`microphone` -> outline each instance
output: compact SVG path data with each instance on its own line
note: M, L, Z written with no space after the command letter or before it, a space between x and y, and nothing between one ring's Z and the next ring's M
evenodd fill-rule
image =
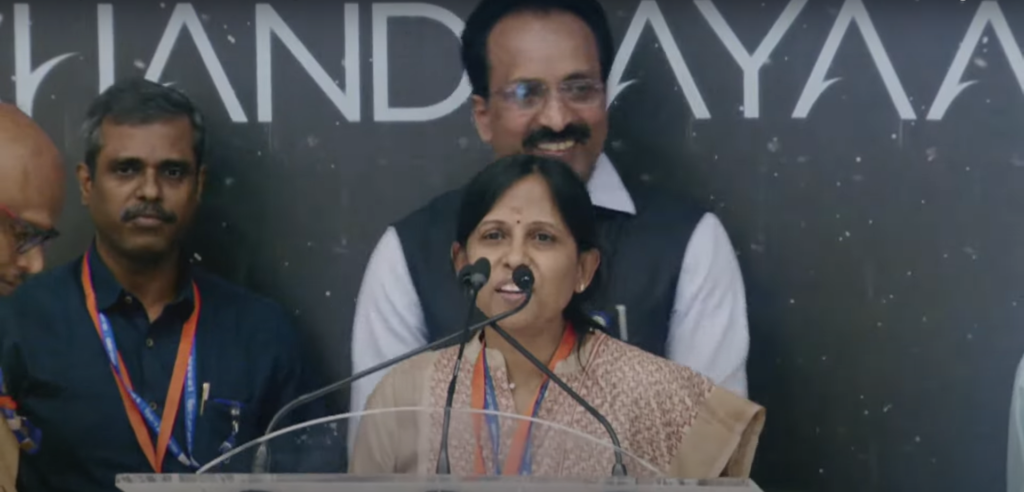
M489 260L484 256L472 264L465 266L459 271L458 275L459 283L468 288L471 296L475 297L477 293L488 281L491 269Z
M456 389L456 385L466 344L470 338L467 328L459 346L458 353L447 390L442 427L441 440L437 465L435 471L438 475L450 475L450 467L448 451L448 437L450 425L451 410ZM475 308L475 304L479 291L488 282L490 271L490 262L486 257L482 257L473 264L463 267L459 273L458 278L463 285L468 288L469 300L469 306L465 324L469 326Z
M525 265L520 265L513 270L512 280L520 290L532 292L533 285L535 280L531 269Z
M493 323L503 320L520 312L527 306L532 297L532 292L526 290L526 297L520 305L508 311L482 321L471 326L465 330L448 335L438 340L385 361L354 374L349 377L298 397L284 406L274 415L265 432L264 436L271 434L278 423L283 417L296 408L347 386L355 381L377 372L391 367L411 358L438 348L445 347L452 341L461 336L467 336ZM253 460L252 469L254 474L266 473L269 462L269 453L266 440L259 445Z
M622 455L620 442L614 429L608 420L596 409L559 377L517 341L495 321L490 324L494 331L505 340L566 393L598 421L602 425L612 441L615 463L612 470L612 477L625 477L627 474ZM525 265L519 265L513 272L513 280L517 287L527 293L527 297L531 295L534 281L532 271Z

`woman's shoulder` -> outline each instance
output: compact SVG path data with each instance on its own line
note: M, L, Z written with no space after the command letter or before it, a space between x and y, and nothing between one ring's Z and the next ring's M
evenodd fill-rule
M426 387L425 381L438 358L440 352L428 352L413 357L398 364L387 371L371 393L366 404L367 409L387 407L406 406L413 406L421 400L422 393Z
M708 377L687 367L649 353L606 335L601 335L595 350L595 369L599 368L597 377L628 391L618 392L633 398L628 404L636 421L646 423L635 427L642 440L663 441L675 448L670 466L671 476L685 477L748 476L765 417L764 407L715 385Z
M683 391L691 396L700 395L705 396L716 386L709 378L687 367L653 354L603 333L598 333L595 338L595 354L598 364L593 364L593 369L600 371L608 371L610 379L636 389L645 396L665 396L667 390Z
M368 399L367 408L417 405L425 401L426 391L432 386L433 376L438 370L444 371L444 367L451 367L457 355L458 346L454 346L420 354L398 364L386 372L382 379L376 386Z

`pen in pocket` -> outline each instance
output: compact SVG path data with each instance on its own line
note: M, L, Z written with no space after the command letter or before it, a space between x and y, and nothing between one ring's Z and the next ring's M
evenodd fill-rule
M202 394L199 415L203 415L206 403L209 397L210 386L210 382L204 382L202 386Z
M629 338L627 319L626 312L626 306L622 304L615 305L618 315L618 321L621 339L624 341L628 342Z

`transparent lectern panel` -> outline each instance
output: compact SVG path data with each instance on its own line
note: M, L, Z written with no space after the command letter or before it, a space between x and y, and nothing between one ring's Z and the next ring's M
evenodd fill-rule
M198 473L338 474L346 473L364 476L399 474L434 474L440 455L444 410L417 407L366 411L356 414L345 414L313 421L279 430L262 439L245 444L203 467ZM610 476L618 454L630 477L661 477L659 468L622 449L616 449L606 434L591 435L553 423L505 413L452 408L449 421L447 449L451 475L463 477L478 477L525 474L533 477L602 478ZM347 453L349 422L351 418L359 418L359 428L351 454ZM348 468L343 467L347 455Z
M399 475L366 477L351 475L166 475L122 475L117 478L117 487L126 492L763 492L756 484L749 480L726 479L706 480L643 479L622 478L590 480L558 479L513 476L509 477L472 477Z

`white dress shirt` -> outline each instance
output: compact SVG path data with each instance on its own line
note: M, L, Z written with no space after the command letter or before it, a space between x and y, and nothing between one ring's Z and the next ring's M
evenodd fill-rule
M694 230L685 251L669 325L666 357L707 376L721 386L743 396L747 394L746 361L749 345L749 337L744 285L736 256L724 227L714 214L706 213ZM352 353L353 373L428 343L428 333L421 305L406 262L401 242L395 229L390 226L383 235L369 259L358 297L353 327ZM606 156L602 155L587 186L594 206L630 214L636 214L635 205L615 168ZM352 386L350 412L359 412L376 385L384 375L383 371L355 382ZM351 448L359 420L352 418L350 422L349 443Z
M1024 360L1022 360L1018 367L1013 386L1010 413L1007 466L1007 492L1024 492Z

